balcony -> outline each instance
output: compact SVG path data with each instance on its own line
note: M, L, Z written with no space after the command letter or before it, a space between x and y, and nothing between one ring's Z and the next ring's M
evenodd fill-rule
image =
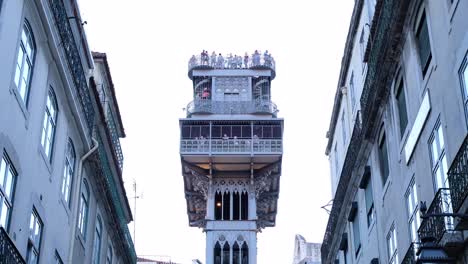
M119 137L119 133L118 133L112 113L109 106L108 108L107 106L107 113L105 116L106 123L108 127L112 144L112 146L115 156L117 159L118 165L121 171L122 171L123 167L123 159L124 159L122 150Z
M5 264L26 264L25 260L24 260L16 247L3 227L0 227L0 263Z
M190 117L194 114L270 114L276 117L278 110L276 104L270 101L223 101L201 100L197 100L190 102L187 106L187 117Z
M415 242L411 243L401 263L402 264L416 264L417 256L417 252L419 248L420 244Z
M432 237L450 255L450 253L458 251L463 245L463 238L461 232L454 230L454 217L450 216L430 216L432 214L448 214L453 213L453 207L451 194L451 190L447 188L440 188L437 192L433 200L426 213L429 217L423 220L419 229L418 232L420 239Z
M464 140L464 141L457 154L448 172L448 179L451 190L451 195L453 207L454 212L460 213L464 213L468 211L468 203L466 202L468 194L468 135ZM464 226L457 226L457 229L468 229L468 223L464 223Z
M182 139L180 149L181 154L199 154L203 155L214 154L282 154L282 139L210 139Z
M257 54L253 53L255 54L250 55L246 61L244 56L229 55L224 58L220 59L218 55L213 58L210 53L206 56L199 55L195 55L189 60L188 67L189 72L196 68L221 69L249 69L268 68L275 71L276 66L274 58L270 55L261 54Z

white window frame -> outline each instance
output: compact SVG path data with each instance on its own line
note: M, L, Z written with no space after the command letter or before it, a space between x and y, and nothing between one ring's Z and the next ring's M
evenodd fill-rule
M23 23L18 51L16 58L17 58L15 65L15 74L13 80L17 89L19 96L22 100L26 106L28 98L29 93L33 67L34 67L34 63L36 48L33 32L29 22L25 19Z
M440 117L437 120L429 140L429 147L432 173L434 178L434 184L435 192L441 188L449 188L449 185L447 173L448 169L446 153L445 146L445 141L443 128L442 123Z
M34 207L31 215L29 227L29 232L27 252L27 264L35 264L39 263L40 251L42 235L43 227L43 223L36 209Z
M68 207L70 207L70 201L71 187L73 183L73 179L75 163L76 159L75 149L72 141L69 137L69 139L67 143L65 159L64 169L62 181L61 192L63 198Z
M86 179L83 179L82 185L81 189L82 187L80 198L80 204L78 218L78 228L84 240L86 240L86 233L88 220L89 206L89 202L90 192L88 184Z
M397 238L396 233L396 229L394 224L393 223L387 235L387 246L388 260L388 264L399 264L398 251Z
M408 222L410 238L410 242L419 242L419 237L417 232L421 224L421 220L419 210L419 201L417 191L417 186L415 182L415 178L413 177L409 185L405 194L405 198L406 202L408 217Z
M48 92L45 110L42 130L41 139L41 145L45 154L51 163L52 157L52 151L54 143L55 137L56 125L57 127L58 109L57 100L54 92L51 86Z
M3 152L3 156L0 162L0 226L3 226L6 231L9 227L10 216L13 208L17 172L14 167L6 152Z
M98 264L100 263L101 251L102 240L103 230L101 217L98 215L96 219L96 222L94 236L93 248L92 263L94 264Z
M467 123L467 127L468 125L468 53L467 51L463 60L459 70L459 79L461 87L463 98L463 102L465 113L465 119Z

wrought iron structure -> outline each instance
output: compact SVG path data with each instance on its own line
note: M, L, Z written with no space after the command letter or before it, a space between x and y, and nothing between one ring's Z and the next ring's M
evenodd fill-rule
M244 60L244 56L240 56L229 58L229 56L223 57L223 61L219 61L217 56L215 61L211 60L211 56L206 57L203 59L201 55L195 55L189 60L188 67L189 72L193 69L197 67L206 67L222 69L246 69L258 67L267 67L275 71L276 65L274 58L270 55L258 54L258 57L253 56L249 56L246 65Z
M454 212L458 212L466 199L468 195L468 135L467 135L454 160L448 172L448 179L451 190L451 196L453 208Z
M235 101L229 102L223 101L201 100L197 100L190 102L187 106L187 117L189 117L193 114L201 113L218 114L249 114L266 113L271 114L276 118L278 110L276 104L270 101L263 100L251 101Z
M69 18L63 0L49 0L50 7L54 16L55 22L61 41L61 45L64 49L67 62L79 100L83 110L88 128L88 133L91 135L93 129L95 112L92 103L90 93L79 50L77 46L69 20Z
M412 242L414 243L411 243L401 263L402 264L416 264L417 257L417 253L420 246L420 244L416 242Z
M183 154L194 153L204 154L212 153L221 154L236 153L253 154L268 153L270 154L275 153L282 154L282 139L210 139L194 139L192 140L181 140L180 152Z
M0 263L5 264L26 264L26 263L13 242L4 228L0 226Z
M432 217L424 217L419 229L418 232L420 238L425 238L430 237L435 238L436 241L439 241L447 231L454 231L454 220L452 216L434 216ZM427 210L427 215L435 214L440 215L453 213L450 189L446 188L440 188L437 192L431 204Z
M106 123L109 130L110 136L112 143L112 147L118 163L120 170L124 169L123 168L123 159L124 159L122 150L120 142L119 136L112 113L111 108L107 106L107 112L105 116Z

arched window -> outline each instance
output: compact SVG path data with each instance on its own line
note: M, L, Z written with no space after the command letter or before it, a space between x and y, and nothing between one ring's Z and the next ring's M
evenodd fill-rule
M97 218L95 232L93 250L93 264L99 264L100 262L101 245L102 237L102 223L101 218L98 214Z
M222 254L222 264L230 264L230 248L228 242L225 242L223 247Z
M68 140L68 141L65 159L65 162L62 183L61 191L64 199L68 206L70 206L70 197L71 187L73 180L73 175L75 163L76 156L75 155L75 151L73 143L71 139Z
M233 246L233 264L240 264L241 257L240 253L241 254L240 248L237 242L235 242Z
M108 251L107 249L107 251L106 264L112 264L113 262L113 251L112 246L109 241Z
M219 242L216 242L214 249L214 264L222 264L221 261L221 247Z
M248 220L248 194L245 190L241 195L241 204L240 208L241 214L241 220Z
M241 204L240 203L240 196L238 191L235 191L233 194L233 220L241 220L240 215Z
M41 144L43 148L44 152L49 159L50 162L51 158L51 155L56 128L57 116L58 110L56 97L54 92L51 87L48 93L45 112L44 117L42 134L41 139Z
M230 202L230 192L226 191L225 191L223 195L223 220L230 220L230 207L231 209Z
M215 220L222 220L222 196L221 192L216 192L215 197Z
M2 227L6 230L8 230L11 212L13 207L14 194L15 184L16 184L17 172L5 151L3 152L3 156L0 160L0 227ZM2 154L0 151L0 155Z
M25 20L23 26L20 43L18 50L14 81L17 88L18 92L24 103L27 103L27 98L29 91L30 82L33 66L36 49L34 38L31 28L27 20Z
M86 239L87 220L88 216L89 204L89 188L86 179L83 179L81 191L80 203L78 219L78 227L83 238Z
M241 264L248 264L249 262L249 258L248 247L247 243L244 242L241 249L241 257L242 259Z

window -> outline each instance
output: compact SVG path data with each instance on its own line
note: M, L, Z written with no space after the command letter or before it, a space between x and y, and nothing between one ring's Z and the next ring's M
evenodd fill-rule
M420 17L419 22L416 27L416 40L421 67L423 76L425 76L432 58L430 41L429 38L429 34L426 16L424 9Z
M113 245L109 244L107 252L106 260L106 264L112 264L113 262L113 251L112 246Z
M364 188L366 205L367 225L369 227L375 219L375 215L373 199L373 193L372 184L370 176Z
M43 124L43 127L41 139L41 144L46 155L49 159L49 162L51 159L51 155L54 138L56 126L57 116L57 110L58 112L56 97L51 87L48 93L46 106Z
M419 211L419 203L418 199L416 186L414 176L410 183L405 195L406 199L408 214L408 222L410 234L411 242L419 241L417 232L421 222Z
M393 224L387 236L387 248L389 259L388 263L391 264L397 264L399 263L398 259L397 246L397 242L395 226Z
M4 227L4 229L8 229L10 216L13 205L13 201L14 191L16 179L17 174L8 157L5 152L4 155L0 162L0 222L0 226Z
M34 207L30 219L29 234L27 252L27 263L30 264L37 264L38 262L39 257L40 253L40 247L43 225L43 224Z
M343 145L345 145L346 141L346 127L345 120L346 122L345 117L345 111L343 110L341 118L342 133L343 141Z
M95 264L99 264L100 262L101 245L102 237L102 222L100 216L98 216L97 219L96 223L94 239L93 248L93 255L92 259L93 259L92 263Z
M29 91L33 65L36 48L33 34L30 26L28 22L24 21L23 27L21 35L20 46L18 50L17 60L15 70L15 74L14 81L17 88L20 96L24 103L27 103L27 98Z
M338 162L337 147L337 142L335 142L334 153L335 169L335 173L337 177L338 174Z
M236 191L232 192L226 191L223 193L219 190L215 192L214 208L215 216L215 220L248 220L248 194L245 190L243 191ZM232 205L232 210L230 209Z
M56 250L55 252L55 262L53 263L58 264L63 264L63 262L58 252Z
M83 179L81 195L80 199L80 203L78 219L78 227L83 238L86 239L86 233L87 223L89 204L89 189L87 181Z
M365 67L364 58L366 49L365 36L365 29L363 28L361 32L359 41L360 49L361 60L363 69L363 71Z
M249 251L247 243L244 242L241 248L241 264L249 264Z
M461 67L460 66L459 75L460 81L462 89L462 92L464 100L464 104L465 114L467 122L468 122L468 52L465 56L464 60Z
M71 187L73 180L73 175L75 163L75 151L72 140L70 138L67 145L67 150L66 152L64 169L62 183L61 192L64 199L68 206L70 206L70 197Z
M397 88L395 92L395 96L397 103L399 121L400 129L400 137L403 137L405 131L408 123L407 109L406 102L405 90L403 81L402 77L399 77L399 78L396 85Z
M434 129L429 140L430 150L431 155L432 171L434 178L436 192L440 188L448 188L449 184L447 178L447 161L445 153L445 147L443 131L441 124L440 119L438 119Z
M355 99L354 76L354 72L351 73L351 74L349 86L349 90L351 102L351 108L353 112L354 110L356 101Z
M384 186L387 181L389 173L389 164L388 159L387 146L385 133L384 130L381 134L379 142L378 151L380 169L381 173L382 183Z
M356 257L357 256L360 250L361 246L360 234L359 219L359 214L357 213L355 218L354 218L352 222L353 236L353 242L355 253Z

